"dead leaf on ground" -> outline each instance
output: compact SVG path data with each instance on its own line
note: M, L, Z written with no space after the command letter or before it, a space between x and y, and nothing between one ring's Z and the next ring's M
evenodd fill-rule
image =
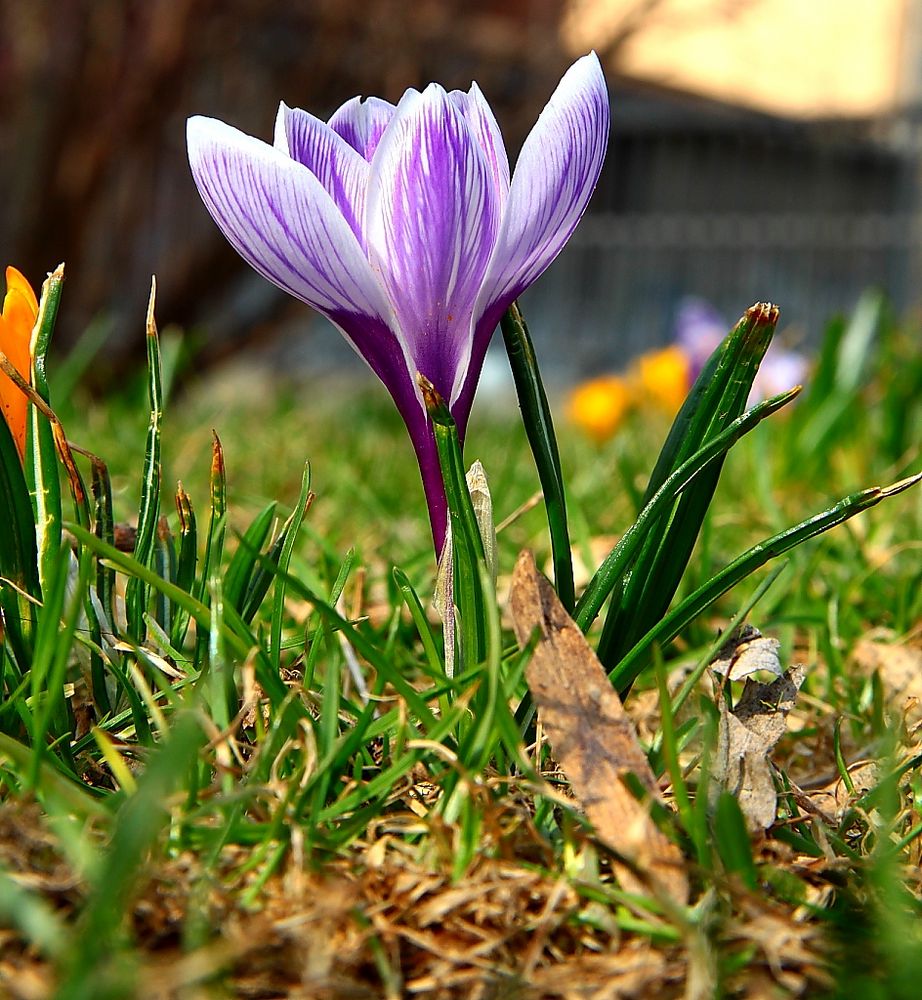
M819 787L799 791L796 800L800 804L807 800L811 811L816 810L828 826L835 826L841 821L845 813L856 801L879 784L881 777L880 762L869 760L855 762L849 765L848 772L853 789L850 791L842 777L838 774L830 781Z
M747 680L741 696L733 709L729 709L723 696L717 697L720 716L717 752L714 767L714 794L724 788L736 797L751 832L764 831L775 821L777 798L770 761L770 754L786 731L788 714L794 706L797 694L805 676L805 667L794 666L771 684L761 684L751 679Z
M619 880L632 891L649 888L630 868L645 872L651 883L682 904L688 899L688 883L680 850L653 824L648 808L635 797L623 780L632 772L652 799L659 797L655 776L638 741L634 728L605 672L580 630L567 614L547 579L537 571L531 552L522 552L513 573L510 607L517 639L524 648L537 628L541 635L524 673L554 753L600 838L632 865L618 865Z
M889 699L895 706L906 711L907 721L912 724L922 720L922 649L909 645L885 641L884 637L866 636L858 641L853 652L854 662L862 672L869 674L877 670Z
M779 655L780 642L772 637L763 636L759 630L748 624L744 624L732 633L728 640L721 648L711 666L712 671L733 681L742 680L754 674L765 671L779 678L784 675Z

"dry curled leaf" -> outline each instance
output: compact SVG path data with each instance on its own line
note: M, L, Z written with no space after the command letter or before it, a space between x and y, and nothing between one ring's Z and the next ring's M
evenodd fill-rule
M762 670L780 678L784 675L779 655L780 642L775 638L763 636L759 630L745 623L739 629L735 630L718 652L710 667L714 672L735 681L744 679Z
M524 648L537 628L539 637L525 675L556 758L601 839L629 863L617 866L620 880L632 891L652 886L683 904L688 899L688 883L680 850L654 824L645 805L637 799L624 781L632 773L653 800L659 795L655 777L636 736L636 732L604 670L579 628L568 616L547 579L537 571L531 552L521 553L513 575L510 606L516 637Z
M747 680L740 699L734 708L729 709L723 697L718 698L720 719L713 788L715 794L724 789L736 796L748 827L753 832L766 830L775 821L777 798L770 761L770 754L786 731L787 719L805 675L803 666L794 666L771 684L761 684L751 679Z

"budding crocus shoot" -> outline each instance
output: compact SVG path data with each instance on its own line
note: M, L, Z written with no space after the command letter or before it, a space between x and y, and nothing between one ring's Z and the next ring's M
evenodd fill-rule
M31 371L31 357L30 353L31 337L38 313L38 303L34 292L26 279L16 268L9 266L6 270L6 292L0 317L0 350L25 380L29 382ZM0 371L0 409L14 439L21 460L25 453L28 401L25 395L4 372Z
M725 335L727 324L718 311L709 303L701 299L689 298L680 303L676 321L676 341L674 349L680 349L688 359L688 388L701 371L713 351L719 346ZM799 352L786 349L773 340L766 352L755 378L748 401L750 406L804 383L809 374L810 364L808 357Z
M525 142L511 179L504 142L493 112L475 82L468 91L447 92L435 82L421 92L409 89L396 105L377 98L349 100L325 122L302 110L280 105L272 146L211 118L193 117L187 125L188 152L194 180L208 210L232 245L256 271L331 320L389 390L406 424L420 466L436 549L441 550L446 528L446 503L434 440L415 376L421 372L448 403L462 440L489 341L504 311L549 265L564 246L585 209L600 172L609 133L609 94L595 53L579 59L564 76Z

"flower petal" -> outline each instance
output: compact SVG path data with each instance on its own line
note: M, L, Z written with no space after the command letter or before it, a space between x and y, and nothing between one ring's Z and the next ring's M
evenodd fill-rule
M497 197L489 165L466 122L443 89L434 83L422 94L406 93L372 160L366 206L366 236L369 255L394 306L399 328L416 368L429 378L444 397L451 399L464 374L461 363L469 356L470 320L494 242L499 220Z
M329 194L311 171L273 147L211 118L191 117L187 129L189 159L196 185L210 213L233 246L254 269L284 290L317 309L339 326L355 349L390 388L395 381L406 380L407 357L394 334L393 312L354 234Z
M385 130L392 119L396 109L390 102L374 97L369 97L363 101L360 97L355 97L340 107L329 120L329 127L338 134L367 161L371 160Z
M480 88L475 82L468 93L461 91L452 91L449 95L452 101L465 118L470 129L490 165L495 187L499 195L499 204L501 212L504 207L510 184L510 175L508 159L501 131L494 115Z
M11 297L17 295L21 297L27 310L30 312L33 325L38 313L39 304L33 289L23 274L16 268L11 265L6 268L6 279L7 293L4 301L3 314L8 315Z
M31 375L31 360L30 347L32 330L38 313L38 304L33 290L21 273L12 266L6 269L7 288L0 317L0 348L14 368L29 382ZM0 413L7 423L15 442L21 459L25 452L26 430L28 407L27 398L5 373L0 372Z
M607 146L610 118L608 91L597 55L592 53L579 59L565 74L525 142L513 176L493 255L475 307L470 357L461 362L467 373L453 412L460 428L467 420L485 354L494 331L505 309L549 266L569 238L582 215L597 182Z
M281 102L275 128L275 147L310 170L318 179L331 197L359 240L363 241L361 226L364 215L368 168L367 162L340 136L321 120L300 109L292 109Z
M567 71L525 142L514 173L505 212L490 267L478 305L481 312L488 303L502 299L512 301L542 273L562 249L582 215L597 182L603 162L609 134L609 96L598 57L593 53L581 58Z

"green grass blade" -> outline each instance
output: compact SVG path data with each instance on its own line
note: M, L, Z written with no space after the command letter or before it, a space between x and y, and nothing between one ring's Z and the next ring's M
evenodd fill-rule
M567 520L565 489L556 437L551 412L537 364L537 360L527 326L517 303L513 303L501 319L501 326L528 441L533 455L543 493L552 550L555 584L559 599L568 613L572 613L575 601L572 558Z
M29 650L35 619L34 605L20 591L39 599L41 593L39 579L33 509L15 441L4 419L0 415L0 519L3 526L0 530L0 607L11 648L22 671L29 670Z
M115 545L114 519L111 480L106 464L94 455L90 456L92 469L91 488L94 504L93 518L94 532L98 538L111 545ZM98 597L112 628L117 620L115 610L115 573L113 569L98 560L95 585Z
M444 676L445 670L444 660L438 649L438 645L434 636L421 601L405 572L401 569L395 567L393 571L394 580L416 627L422 643L429 669L433 676L440 677Z
M170 817L167 807L168 798L195 762L197 753L204 740L198 721L191 712L177 718L169 738L153 756L138 783L137 790L119 812L112 838L94 878L91 896L81 917L75 947L66 964L59 995L75 1000L93 1000L100 995L125 996L125 984L118 982L119 963L111 961L118 953L116 946L122 930L125 909L132 888L143 871L143 862Z
M340 614L330 603L322 598L300 580L288 573L280 566L272 568L275 575L283 579L287 590L313 605L331 628L342 630L359 655L365 659L377 673L391 683L400 695L406 699L413 712L429 727L435 723L435 715L428 707L425 700L381 647L371 640L362 630Z
M159 516L158 521L152 563L155 572L163 579L171 581L175 579L177 557L174 541L166 516ZM159 590L153 593L153 617L162 630L169 631L172 626L172 605ZM145 628L148 615L145 615Z
M210 597L212 576L217 575L223 556L226 525L227 495L226 472L223 448L217 433L213 431L211 474L210 478L211 490L211 500L209 524L205 543L204 558L200 576L194 591L195 596L207 607ZM207 645L207 631L197 633L195 663L198 668L203 661Z
M59 552L39 619L35 643L35 657L30 674L34 728L32 735L34 756L29 776L30 786L34 786L44 754L48 753L48 743L60 741L58 747L70 766L70 747L65 738L74 730L70 700L65 697L65 677L70 661L74 633L79 624L92 571L91 560L81 560L72 593L68 594L73 555L68 546Z
M746 888L755 892L758 888L758 873L753 859L751 843L742 812L736 798L729 791L722 791L718 798L714 818L714 830L717 854L721 858L726 872L739 876Z
M106 801L95 797L80 783L62 772L53 761L47 759L42 762L34 779L33 787L37 796L55 810L63 811L84 819L95 819L109 817L110 811ZM0 733L0 761L9 762L19 774L27 774L34 763L33 749L4 733Z
M58 458L52 426L47 417L34 406L29 406L29 430L25 465L29 489L33 499L38 556L39 577L43 583L49 576L61 545L62 503ZM32 358L31 383L38 396L50 405L51 401L46 368L46 360L59 308L64 278L64 264L51 273L43 284L31 350Z
M175 502L179 518L180 530L179 551L177 557L174 582L181 591L191 594L195 583L195 576L198 559L197 540L197 523L191 499L183 487L182 483L178 483L175 498ZM173 624L170 635L171 645L180 649L185 639L189 622L189 615L174 604L173 609Z
M163 407L162 382L159 341L154 313L156 285L152 282L146 321L146 332L150 417L147 437L135 547L135 559L145 566L151 565L155 549L160 507L161 469L161 423ZM138 642L144 641L144 620L149 591L140 577L132 577L126 591L126 610L128 634Z
M275 579L270 626L270 647L269 654L274 669L277 674L281 665L282 629L285 606L286 590L289 584L288 570L298 533L304 517L311 503L311 472L310 465L306 463L302 476L301 486L297 502L284 530L285 537L282 548L277 560L271 567L265 567L275 574Z
M277 505L273 502L259 512L239 540L238 547L231 559L225 574L223 583L224 599L240 612L254 575L260 568L258 556L271 530Z
M862 389L872 372L875 345L883 322L884 300L879 292L872 291L863 294L847 323L837 322L827 330L816 371L805 402L804 413L793 442L793 453L813 461L827 453L830 445L841 432L849 427Z
M452 577L453 599L459 624L460 649L459 664L462 670L480 664L486 655L487 641L485 626L487 611L479 566L486 565L486 555L468 487L457 428L446 404L428 380L419 374L417 378L431 420L447 499L453 552L453 572Z
M153 569L138 562L132 555L122 552L114 546L101 540L83 526L72 522L65 522L65 528L74 535L78 542L92 550L100 558L107 560L110 564L130 577L138 576L150 588L158 589L194 619L199 627L207 632L210 620L207 606L196 598L173 583L160 577Z
M114 570L81 548L79 559L92 559L95 567L95 603L88 587L85 610L88 623L90 644L90 673L93 698L98 714L104 716L110 714L112 707L109 696L103 657L101 653L103 628L108 633L114 635L117 625L115 602L115 575ZM92 472L91 489L93 500L93 526L95 534L110 544L114 544L114 522L111 483L107 467L98 457L85 452L90 459Z
M742 388L748 396L747 381L754 375L771 339L777 319L777 308L758 303L746 312L723 342L707 361L673 422L648 483L643 503L648 502L672 471L702 445L713 432L739 415L743 407L731 415L721 413L721 400L732 403L738 399Z
M486 629L487 645L484 671L472 704L475 721L466 731L458 746L457 756L459 765L469 773L480 774L493 757L503 737L503 727L498 724L497 717L501 714L510 715L508 693L503 688L501 632L498 605L494 600L486 605ZM470 802L467 787L458 784L459 773L455 771L442 783L443 793L440 809L446 822L456 822L465 804ZM482 564L479 568L482 579L481 586L485 591L490 585L490 574L486 566ZM468 857L461 862L462 868L467 867Z
M243 597L240 613L244 621L251 622L256 615L274 579L273 573L267 566L278 566L294 523L294 515L290 515L266 554L266 560L260 560L258 550L256 554L256 564L247 585L246 591Z

